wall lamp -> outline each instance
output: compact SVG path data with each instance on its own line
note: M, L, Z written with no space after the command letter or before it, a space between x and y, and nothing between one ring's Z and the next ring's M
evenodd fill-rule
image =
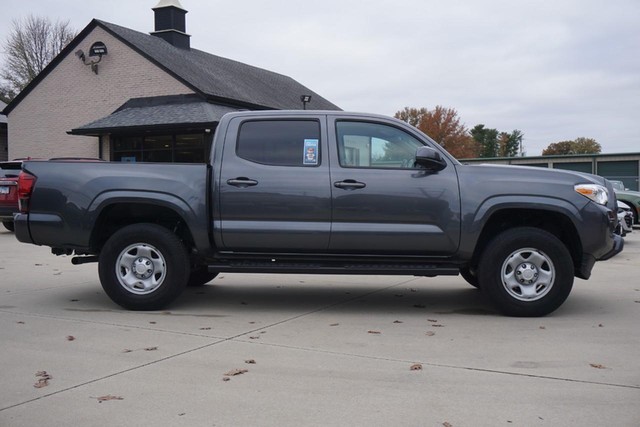
M82 49L76 50L75 54L83 63L85 65L90 66L92 71L97 75L98 73L98 64L101 60L103 55L107 55L107 49L105 44L101 42L94 42L90 48L89 55L91 57L98 57L98 60L89 59L88 63L86 56Z
M311 95L301 95L301 97L300 98L303 104L303 110L306 110L306 104L310 102L311 100Z

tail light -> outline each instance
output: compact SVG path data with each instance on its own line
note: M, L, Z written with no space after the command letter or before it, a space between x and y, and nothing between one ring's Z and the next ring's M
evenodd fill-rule
M31 194L36 181L36 177L26 172L21 171L18 178L18 197L19 209L21 213L28 213L29 209L29 205Z

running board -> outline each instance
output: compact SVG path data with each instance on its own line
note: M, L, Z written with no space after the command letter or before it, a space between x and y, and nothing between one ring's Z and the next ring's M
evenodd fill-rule
M208 265L208 271L213 272L244 273L271 273L294 274L323 274L384 275L408 275L434 277L440 275L459 275L459 268L452 266L439 266L431 264L344 264L330 263L326 264L318 263L296 263L274 262L232 262L228 263L218 263Z

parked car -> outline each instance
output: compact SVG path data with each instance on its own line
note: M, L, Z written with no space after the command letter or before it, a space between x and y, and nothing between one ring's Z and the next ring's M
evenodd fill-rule
M633 215L633 224L639 224L640 202L640 192L636 191L632 191L627 189L622 181L616 180L610 180L611 183L616 194L616 198L629 206Z
M22 161L13 161L9 162L0 162L0 220L5 228L10 231L14 231L13 215L19 211L18 206L18 176L22 165Z
M633 214L630 207L625 202L618 201L618 225L615 232L623 237L628 233L633 232Z

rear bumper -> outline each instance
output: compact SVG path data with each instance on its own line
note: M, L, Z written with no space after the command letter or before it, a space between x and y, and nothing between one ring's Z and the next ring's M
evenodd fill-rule
M28 224L28 215L24 214L18 214L14 216L14 223L15 229L14 233L17 240L21 242L26 243L34 244L29 231Z

